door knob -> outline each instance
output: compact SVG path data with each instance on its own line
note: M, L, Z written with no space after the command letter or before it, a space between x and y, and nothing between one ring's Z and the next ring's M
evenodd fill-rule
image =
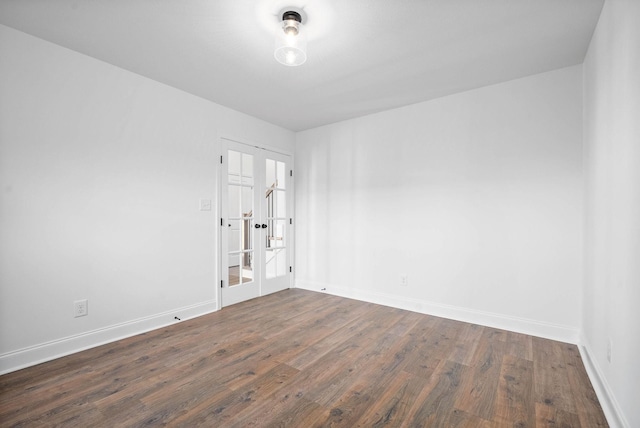
M256 224L253 226L257 229L258 229L262 226L260 224Z
M267 224L262 224L261 227L263 228L267 228Z

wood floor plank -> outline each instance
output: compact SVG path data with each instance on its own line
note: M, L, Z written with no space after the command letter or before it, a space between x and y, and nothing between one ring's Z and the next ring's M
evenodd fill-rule
M574 427L572 428L581 427L591 427L592 425L582 425L578 416L578 415L541 403L535 403L536 427L552 428L563 427Z
M497 394L495 403L494 420L502 425L507 425L512 424L518 427L534 427L536 418L534 406L531 406L533 394L533 362L523 359L508 354L503 357Z
M451 411L455 408L455 402L459 393L460 381L464 374L469 368L458 363L446 360L444 360L436 369L428 384L423 389L417 399L407 418L401 426L419 427L430 426L445 426L450 416Z
M410 354L406 356L403 370L426 379L431 376L435 368L443 359L447 359L451 352L455 343L450 336L449 326L444 319L428 317L422 320L411 329L408 334L413 345L413 350Z
M497 428L502 426L495 422L486 420L470 414L458 409L453 409L445 426L449 428Z
M232 426L278 427L369 426L499 427L504 426L595 427L607 425L576 346L572 345L319 293L293 289L252 300L216 312L5 375L0 376L0 426L101 426L120 427L143 426Z
M459 334L455 342L451 353L447 358L452 361L469 366L472 362L475 351L481 338L481 334L483 330L481 326L473 324L462 323Z
M459 395L456 400L455 407L466 412L487 420L493 420L494 409L502 361L505 351L504 335L499 330L484 328L480 342L476 349L470 369L463 377Z
M528 335L521 334L513 332L507 332L507 340L506 353L529 361L533 361L533 350L532 337Z
M561 343L554 341L538 338L533 338L534 352L534 401L546 404L571 413L575 413L576 409L569 381L569 377Z
M419 394L424 386L424 379L418 378L409 373L402 371L396 375L374 400L354 426L363 427L371 427L400 426L408 417L410 409L414 406Z
M415 312L404 311L402 318L397 321L389 330L389 333L394 334L401 336L405 335L417 325L424 317L423 315Z
M293 427L291 428L302 427L307 427L309 428L320 427L320 421L325 412L324 408L318 404L304 398L295 401L295 405L281 410L275 408L268 414L269 418L264 419L265 413L256 414L252 420L243 421L237 426Z

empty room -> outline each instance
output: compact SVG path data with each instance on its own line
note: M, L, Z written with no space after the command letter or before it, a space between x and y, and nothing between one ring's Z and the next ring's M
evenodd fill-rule
M132 427L136 426L443 427L640 427L640 111L640 0L113 0L0 0L0 426Z

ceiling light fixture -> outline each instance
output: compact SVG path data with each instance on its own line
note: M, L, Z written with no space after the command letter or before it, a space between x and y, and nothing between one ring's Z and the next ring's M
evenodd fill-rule
M283 13L281 25L276 33L275 48L274 56L279 63L289 66L298 66L303 64L307 60L306 49L307 42L305 30L300 13L293 11L287 11Z

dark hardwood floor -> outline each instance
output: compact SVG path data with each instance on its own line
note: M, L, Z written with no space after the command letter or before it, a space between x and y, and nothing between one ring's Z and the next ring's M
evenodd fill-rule
M218 312L8 374L0 377L0 425L5 426L211 426L280 426L303 427L324 426L365 427L394 426L473 427L588 427L607 426L576 346L501 330L311 292L293 289L226 308Z

